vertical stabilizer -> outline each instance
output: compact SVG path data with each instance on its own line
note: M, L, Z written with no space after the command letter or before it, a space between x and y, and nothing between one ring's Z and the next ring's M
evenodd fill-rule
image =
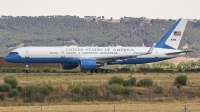
M180 43L182 37L187 23L188 21L188 19L179 19L168 31L156 44L155 47L159 48L174 49L178 49L178 47Z

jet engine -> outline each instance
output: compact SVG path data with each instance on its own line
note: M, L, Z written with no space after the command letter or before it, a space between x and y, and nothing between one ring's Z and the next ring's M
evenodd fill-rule
M79 68L82 70L94 70L96 67L96 61L92 59L80 59L79 62Z

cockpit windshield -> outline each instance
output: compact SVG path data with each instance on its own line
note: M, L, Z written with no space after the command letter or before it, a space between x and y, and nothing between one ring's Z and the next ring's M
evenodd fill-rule
M10 52L11 55L15 55L19 53L17 52Z

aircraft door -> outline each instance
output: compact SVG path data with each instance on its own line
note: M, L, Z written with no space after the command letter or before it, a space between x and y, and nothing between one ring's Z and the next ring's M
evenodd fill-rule
M25 50L25 58L29 58L29 51L27 50Z
M64 58L65 56L65 51L63 50L61 50L61 58Z
M159 54L156 50L155 57L156 58L160 57L159 56Z

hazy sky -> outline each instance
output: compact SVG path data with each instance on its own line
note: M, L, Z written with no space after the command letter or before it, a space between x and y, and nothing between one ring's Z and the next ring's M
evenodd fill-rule
M105 18L109 18L111 17L116 18L125 17L123 16L132 17L144 17L151 18L174 19L183 18L196 19L200 19L200 0L0 0L0 16L5 15L10 16L8 15L17 16L38 16L45 15L43 16L52 15L75 15L80 17L89 16L105 16Z

